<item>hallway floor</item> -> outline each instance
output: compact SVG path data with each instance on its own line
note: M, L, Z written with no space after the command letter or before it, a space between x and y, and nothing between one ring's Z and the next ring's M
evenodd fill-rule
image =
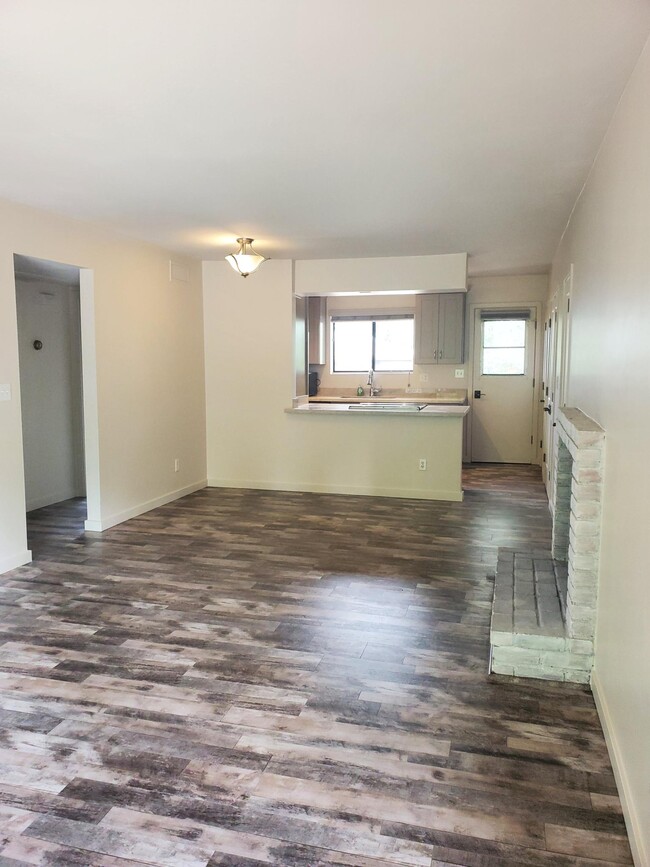
M348 865L465 865L469 867L592 867L632 863L612 772L591 694L586 687L487 676L488 636L493 572L498 546L549 549L550 518L538 467L468 467L463 504L292 493L206 489L99 534L81 532L82 499L31 513L29 530L35 561L0 578L0 867L23 865L222 867Z

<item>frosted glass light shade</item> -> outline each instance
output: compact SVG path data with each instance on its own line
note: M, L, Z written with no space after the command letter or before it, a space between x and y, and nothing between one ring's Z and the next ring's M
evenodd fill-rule
M233 269L238 272L241 276L246 277L251 273L255 271L266 258L254 251L252 247L253 239L249 238L238 238L237 241L240 246L237 252L230 254L225 257Z

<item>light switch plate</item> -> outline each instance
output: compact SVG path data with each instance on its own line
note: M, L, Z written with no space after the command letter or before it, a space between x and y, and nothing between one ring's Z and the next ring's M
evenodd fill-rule
M11 388L10 384L0 384L0 401L11 401Z
M426 373L422 373L419 375L419 379L421 383L425 383L428 382L428 374Z
M455 378L464 378L465 376L465 370L463 369L455 369Z

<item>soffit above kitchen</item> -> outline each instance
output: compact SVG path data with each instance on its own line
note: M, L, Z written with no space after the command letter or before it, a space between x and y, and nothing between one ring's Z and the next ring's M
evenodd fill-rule
M304 259L426 255L469 251L471 274L545 271L650 29L648 0L252 0L243 6L220 0L112 0L111 4L60 0L4 0L0 13L1 90L0 197L101 223L120 231L204 259L222 259L238 236L252 236L265 256Z

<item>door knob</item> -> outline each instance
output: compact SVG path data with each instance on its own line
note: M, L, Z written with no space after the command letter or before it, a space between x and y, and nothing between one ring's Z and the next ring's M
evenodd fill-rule
M546 412L550 415L552 411L551 407L549 406L545 407L544 408L544 412Z

